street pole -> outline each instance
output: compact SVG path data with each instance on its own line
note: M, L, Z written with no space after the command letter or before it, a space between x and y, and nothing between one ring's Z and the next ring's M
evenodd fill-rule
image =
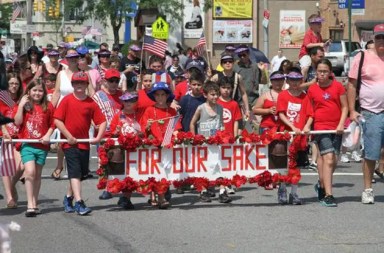
M268 27L264 27L264 53L269 59L269 38ZM264 0L263 2L264 6L264 10L268 10L268 0Z
M348 70L350 70L350 65L351 65L350 61L352 42L351 44L352 36L352 20L351 22L352 16L352 0L349 0L348 3L348 45L349 49L348 54Z
M28 0L26 1L27 15L27 26L30 25L32 25L32 1L34 0ZM32 45L31 40L31 34L29 30L26 34L26 49L30 47Z

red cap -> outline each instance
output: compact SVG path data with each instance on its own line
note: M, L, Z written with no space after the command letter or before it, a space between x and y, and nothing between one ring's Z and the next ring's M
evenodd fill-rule
M374 29L374 36L379 35L383 35L384 33L384 24L379 24L375 26Z
M106 80L113 78L119 78L120 80L120 76L121 76L119 71L115 69L108 69L107 71L106 69L105 75L105 79L108 79Z
M89 81L88 76L85 72L81 71L77 71L79 72L75 72L72 76L72 77L71 81L74 82L86 82L88 83Z

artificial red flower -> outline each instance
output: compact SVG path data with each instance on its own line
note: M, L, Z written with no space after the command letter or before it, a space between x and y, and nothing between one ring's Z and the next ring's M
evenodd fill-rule
M167 179L163 178L162 179L154 184L154 191L161 195L161 194L165 194L170 186L170 182Z
M174 180L172 183L175 189L176 188L181 188L184 184L184 180Z
M193 184L197 191L200 192L204 189L207 189L209 185L209 180L206 178L200 177L196 177L195 179L194 177L194 181Z
M103 176L105 172L104 173L104 169L100 167L100 168L96 170L96 174L99 176Z
M107 178L101 177L103 178L100 178L98 183L97 185L97 189L101 190L106 188L107 184L107 180L108 182Z
M137 187L138 187L138 183L130 177L128 176L121 181L122 187L121 191L124 192L132 192L136 191Z
M231 181L231 184L235 186L237 188L241 188L239 187L247 182L247 178L245 176L235 175L234 175Z
M230 186L232 182L230 179L224 178L220 178L216 179L215 185L218 186L222 185L225 186Z
M202 145L206 140L205 136L201 135L197 134L199 135L195 135L192 140L192 143L190 144L195 145Z
M103 146L105 146L103 147L107 150L113 147L114 145L115 147L115 141L109 138L109 139L106 140Z
M108 181L107 186L107 191L113 194L117 194L117 193L121 192L123 184L122 186L122 184L118 178L114 178L116 179L110 180Z

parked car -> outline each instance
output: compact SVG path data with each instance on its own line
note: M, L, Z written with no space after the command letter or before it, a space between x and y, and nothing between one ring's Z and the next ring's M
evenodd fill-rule
M361 49L361 46L359 42L351 42L351 46L352 50L349 50L349 44L347 40L341 40L337 41L332 41L329 46L325 53L325 58L329 59L331 61L333 68L333 72L334 72L336 76L341 76L342 74L346 75L348 71L348 69L344 67L346 66L345 65L349 66L348 61L349 63L349 52L353 52Z

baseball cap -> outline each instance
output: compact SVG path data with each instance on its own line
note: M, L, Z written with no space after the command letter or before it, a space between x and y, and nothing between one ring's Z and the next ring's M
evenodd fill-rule
M119 98L120 100L125 101L131 100L133 99L137 99L138 97L138 96L137 92L127 92L125 93L121 96Z
M199 70L199 71L203 73L204 71L203 65L202 65L200 61L197 61L193 60L189 62L186 66L186 70L191 70L189 69L195 68Z
M130 50L135 51L141 51L141 48L138 46L134 44L130 46Z
M234 59L232 55L230 54L223 54L221 57L220 61L228 60L232 60L233 62Z
M116 78L120 79L120 72L118 70L114 69L108 69L107 71L106 69L105 75L105 79L107 79L107 80L112 78Z
M75 72L72 76L72 77L71 81L74 82L84 82L88 83L89 82L88 75L83 71L77 71L79 72Z
M379 24L375 26L374 29L374 36L379 35L384 35L384 24Z

